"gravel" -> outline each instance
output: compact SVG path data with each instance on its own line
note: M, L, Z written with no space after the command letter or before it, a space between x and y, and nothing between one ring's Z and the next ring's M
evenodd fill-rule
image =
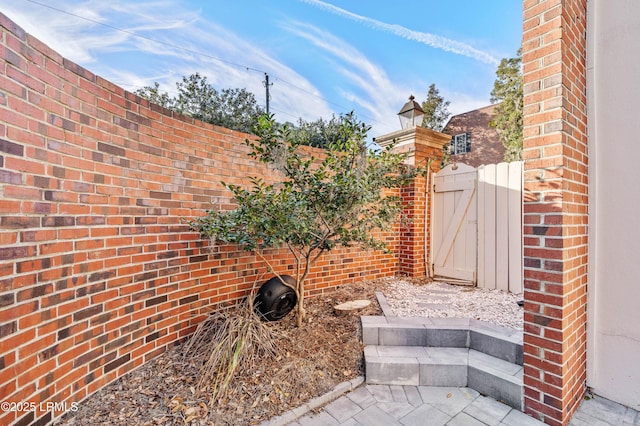
M438 317L471 318L523 331L523 308L516 303L523 299L523 295L511 293L502 290L488 289L458 285L435 281L427 282L396 278L388 282L383 292L386 300L396 316L401 317Z

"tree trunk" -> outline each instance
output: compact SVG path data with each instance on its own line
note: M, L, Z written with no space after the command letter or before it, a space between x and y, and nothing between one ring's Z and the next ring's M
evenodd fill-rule
M303 323L305 319L306 312L304 308L304 282L300 282L298 285L298 306L296 320L297 327L302 327Z
M307 277L307 273L309 272L309 263L308 260L305 264L305 268L302 276L298 282L298 311L296 317L296 326L301 327L304 322L306 314L307 313L304 308L304 283Z
M305 291L305 283L306 279L311 267L319 257L323 250L322 250L314 257L311 256L311 252L307 253L304 257L305 260L303 273L301 277L298 274L298 281L297 285L298 295L298 302L297 319L296 323L299 328L303 325L306 315L306 311L304 307Z

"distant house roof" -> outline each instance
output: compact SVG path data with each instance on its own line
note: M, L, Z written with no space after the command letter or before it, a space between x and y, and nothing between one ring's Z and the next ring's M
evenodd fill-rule
M456 155L452 154L449 162L457 162L467 164L474 167L486 164L494 164L502 162L504 157L505 149L503 145L499 139L497 130L488 124L494 117L494 111L497 104L492 105L452 116L442 132L446 134L451 135L453 140L458 135L466 134L468 138L467 143L468 152Z

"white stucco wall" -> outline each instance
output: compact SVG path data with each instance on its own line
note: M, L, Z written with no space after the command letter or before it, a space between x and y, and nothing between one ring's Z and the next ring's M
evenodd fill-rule
M640 0L590 0L588 4L588 93L590 200L590 273L588 307L588 332L587 385L592 387L594 393L640 410Z

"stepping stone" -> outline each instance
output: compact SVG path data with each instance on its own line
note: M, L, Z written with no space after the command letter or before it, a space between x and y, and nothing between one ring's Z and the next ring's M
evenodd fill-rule
M356 312L370 305L372 301L368 300L353 300L334 306L334 310L336 314L341 316L346 315L350 313Z
M447 297L438 296L426 295L420 295L416 297L416 298L420 300L428 300L432 302L448 301L451 299Z
M450 308L451 306L450 304L434 303L421 303L419 302L415 305L421 308L423 308L435 310L446 310Z

